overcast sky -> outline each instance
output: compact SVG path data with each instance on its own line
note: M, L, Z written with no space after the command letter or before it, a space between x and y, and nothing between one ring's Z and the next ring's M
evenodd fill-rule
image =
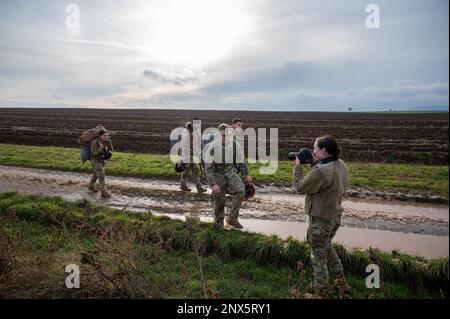
M449 107L449 9L447 0L345 1L254 0L238 1L233 0L89 1L0 1L0 106L138 108L247 109L251 110L344 111L350 106L355 111L395 109L399 110L420 107ZM365 12L371 2L379 6L379 28L367 28L366 18L375 12ZM79 27L76 18L77 10L68 4L76 4L79 12Z

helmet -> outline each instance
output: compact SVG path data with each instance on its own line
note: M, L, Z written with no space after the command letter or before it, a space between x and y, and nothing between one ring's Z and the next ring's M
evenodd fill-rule
M103 159L105 160L109 160L112 156L112 152L109 150L105 151L103 153Z
M247 200L250 198L254 197L255 193L255 185L254 187L253 183L245 182L245 192L244 199Z
M175 164L175 171L179 173L181 173L186 169L186 165L182 160L178 160Z

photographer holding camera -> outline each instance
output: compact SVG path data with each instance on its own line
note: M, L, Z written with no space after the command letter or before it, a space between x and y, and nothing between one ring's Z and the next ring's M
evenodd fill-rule
M305 201L305 212L309 217L309 225L307 233L307 241L311 249L311 261L314 272L314 292L313 298L326 298L328 293L328 286L329 276L327 266L335 277L334 283L340 294L348 297L350 288L345 279L341 261L332 245L332 240L340 225L341 217L343 211L342 202L343 195L348 183L348 169L344 161L338 158L339 150L336 141L330 136L319 137L315 142L313 152L307 149L302 149L295 157L295 166L293 172L293 187L299 194L306 194ZM302 164L312 163L313 159L317 163L306 176L303 176ZM292 152L289 157L292 158Z

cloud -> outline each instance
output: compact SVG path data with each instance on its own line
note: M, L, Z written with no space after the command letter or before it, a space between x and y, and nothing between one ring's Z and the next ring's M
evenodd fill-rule
M439 82L427 84L418 84L410 80L402 80L400 81L395 81L391 87L368 87L360 89L350 89L345 91L346 95L354 97L364 97L368 99L379 98L412 98L423 95L433 95L448 96L449 92L449 83L443 83Z
M380 2L381 12L381 29L371 31L364 26L366 1L358 0L337 4L333 1L286 0L280 3L274 0L239 2L239 19L245 22L239 30L236 42L217 59L199 64L169 60L172 51L177 58L188 53L177 49L180 41L172 48L170 38L166 41L160 28L155 27L160 19L168 19L156 9L162 8L176 14L178 0L171 1L171 7L166 1L152 0L147 2L118 0L113 3L102 3L80 0L81 27L79 37L74 37L68 33L64 23L66 5L52 1L32 2L0 1L0 95L3 100L0 105L12 102L16 105L46 105L53 104L89 107L164 107L272 110L346 110L350 105L355 110L372 110L385 104L399 109L430 105L448 105L449 79L448 1L443 1L405 0ZM166 21L176 36L191 28L189 15L180 20ZM196 49L204 46L206 55L209 42L190 42L187 35L186 43ZM229 26L223 25L223 31L226 35ZM198 50L198 56L201 61L202 50Z
M194 82L200 79L206 75L201 71L191 69L187 69L180 71L176 71L169 73L165 74L165 73L149 69L146 69L141 73L148 78L156 81L160 81L164 83L168 83L173 84L178 86L182 86L189 82Z
M64 43L77 44L83 44L90 45L107 47L124 49L139 52L145 51L145 50L139 47L128 45L123 43L111 42L94 40L78 39L61 39L57 41Z
M352 84L355 79L343 76L362 66L357 61L347 60L334 60L330 61L301 62L291 61L282 64L276 67L264 68L240 74L234 77L239 80L216 82L204 87L202 91L209 93L257 92L264 90L272 91L275 90L307 88L322 89L334 89L345 88Z

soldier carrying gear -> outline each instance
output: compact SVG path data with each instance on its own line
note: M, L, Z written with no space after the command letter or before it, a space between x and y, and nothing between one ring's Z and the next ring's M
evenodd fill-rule
M105 198L111 197L111 194L107 190L105 182L105 173L104 168L105 162L105 158L104 154L112 154L113 148L109 132L105 129L99 129L99 136L91 141L90 146L91 151L90 158L93 168L93 175L90 181L88 189L93 192L97 192L99 191L95 185L98 178L100 186L101 196Z
M222 124L218 126L220 134L218 139L208 145L204 151L205 165L205 172L207 180L212 189L212 196L214 200L214 220L217 228L223 228L225 211L225 197L226 191L232 195L232 206L231 211L226 221L228 227L239 228L244 227L238 222L239 210L245 195L245 188L238 172L241 172L246 182L252 183L252 179L248 174L248 170L244 162L243 151L240 145L234 141L231 132L226 133L226 130L232 130L227 124Z
M181 174L180 181L180 190L190 192L191 190L187 185L187 178L190 172L196 184L197 192L202 193L206 192L206 189L202 186L197 166L194 161L193 154L193 145L194 135L193 126L191 122L187 122L184 126L185 130L183 130L182 142L185 150L190 149L189 156L185 157L182 161L184 165L179 165L175 168L181 170L182 166L185 167Z
M327 297L329 275L328 266L335 277L335 284L341 295L348 297L350 289L345 279L342 264L339 257L333 247L332 240L340 226L341 216L343 212L342 201L343 195L348 184L348 169L345 163L338 158L339 152L336 141L331 136L325 136L317 139L314 145L313 158L319 163L311 169L308 175L303 176L302 163L298 157L295 161L295 167L293 173L293 187L299 194L306 194L305 201L305 212L309 217L309 224L307 232L307 241L311 249L311 261L314 273L314 285L315 293L312 298L323 298Z

